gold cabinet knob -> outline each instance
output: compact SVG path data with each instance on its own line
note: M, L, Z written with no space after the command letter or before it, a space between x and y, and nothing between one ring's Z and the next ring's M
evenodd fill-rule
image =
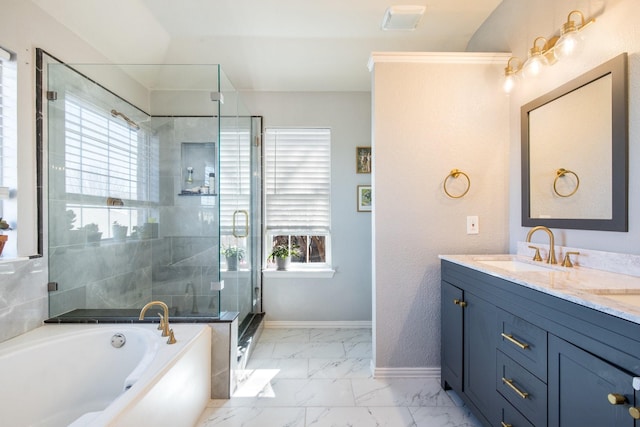
M454 299L453 301L455 305L458 305L463 308L467 306L467 303L458 299Z
M640 419L640 409L639 409L635 407L630 407L629 409L629 413L633 419Z
M613 405L618 405L625 404L627 401L626 397L620 394L614 393L609 393L607 397L609 402Z

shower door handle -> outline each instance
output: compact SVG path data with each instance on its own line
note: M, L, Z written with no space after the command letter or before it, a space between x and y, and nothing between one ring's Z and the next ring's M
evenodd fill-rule
M232 233L234 237L239 238L247 237L249 232L249 213L245 210L236 210L233 214L233 231ZM238 214L243 214L245 218L244 223L244 230L242 233L238 233L237 227L237 223L236 219Z

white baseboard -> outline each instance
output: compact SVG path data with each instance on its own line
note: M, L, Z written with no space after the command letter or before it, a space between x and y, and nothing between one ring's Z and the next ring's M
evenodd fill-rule
M435 379L440 381L441 372L440 368L427 368L429 367L421 368L375 368L372 361L371 369L374 378L414 378Z
M337 329L342 328L346 329L351 328L371 328L372 326L371 321L265 321L265 328L285 328L289 329L302 328L333 328Z

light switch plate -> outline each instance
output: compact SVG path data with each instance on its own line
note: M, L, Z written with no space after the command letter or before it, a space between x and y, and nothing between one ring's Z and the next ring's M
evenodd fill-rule
M479 234L479 229L478 216L467 216L467 234Z

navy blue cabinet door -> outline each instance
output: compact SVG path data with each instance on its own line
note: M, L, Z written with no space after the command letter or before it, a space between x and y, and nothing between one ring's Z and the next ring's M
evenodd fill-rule
M549 335L549 379L548 383L549 427L634 427L634 420L628 412L630 405L634 405L634 391L632 387L632 375L573 345L553 335ZM607 399L610 392L624 396L626 402L616 405L611 404Z
M445 389L451 388L458 393L462 393L463 363L463 295L462 290L448 283L443 281L441 285L441 369L442 387Z
M464 309L464 371L463 388L464 392L475 405L480 408L489 421L500 418L497 412L496 369L497 319L497 310L493 305L466 291L464 295L466 305Z

